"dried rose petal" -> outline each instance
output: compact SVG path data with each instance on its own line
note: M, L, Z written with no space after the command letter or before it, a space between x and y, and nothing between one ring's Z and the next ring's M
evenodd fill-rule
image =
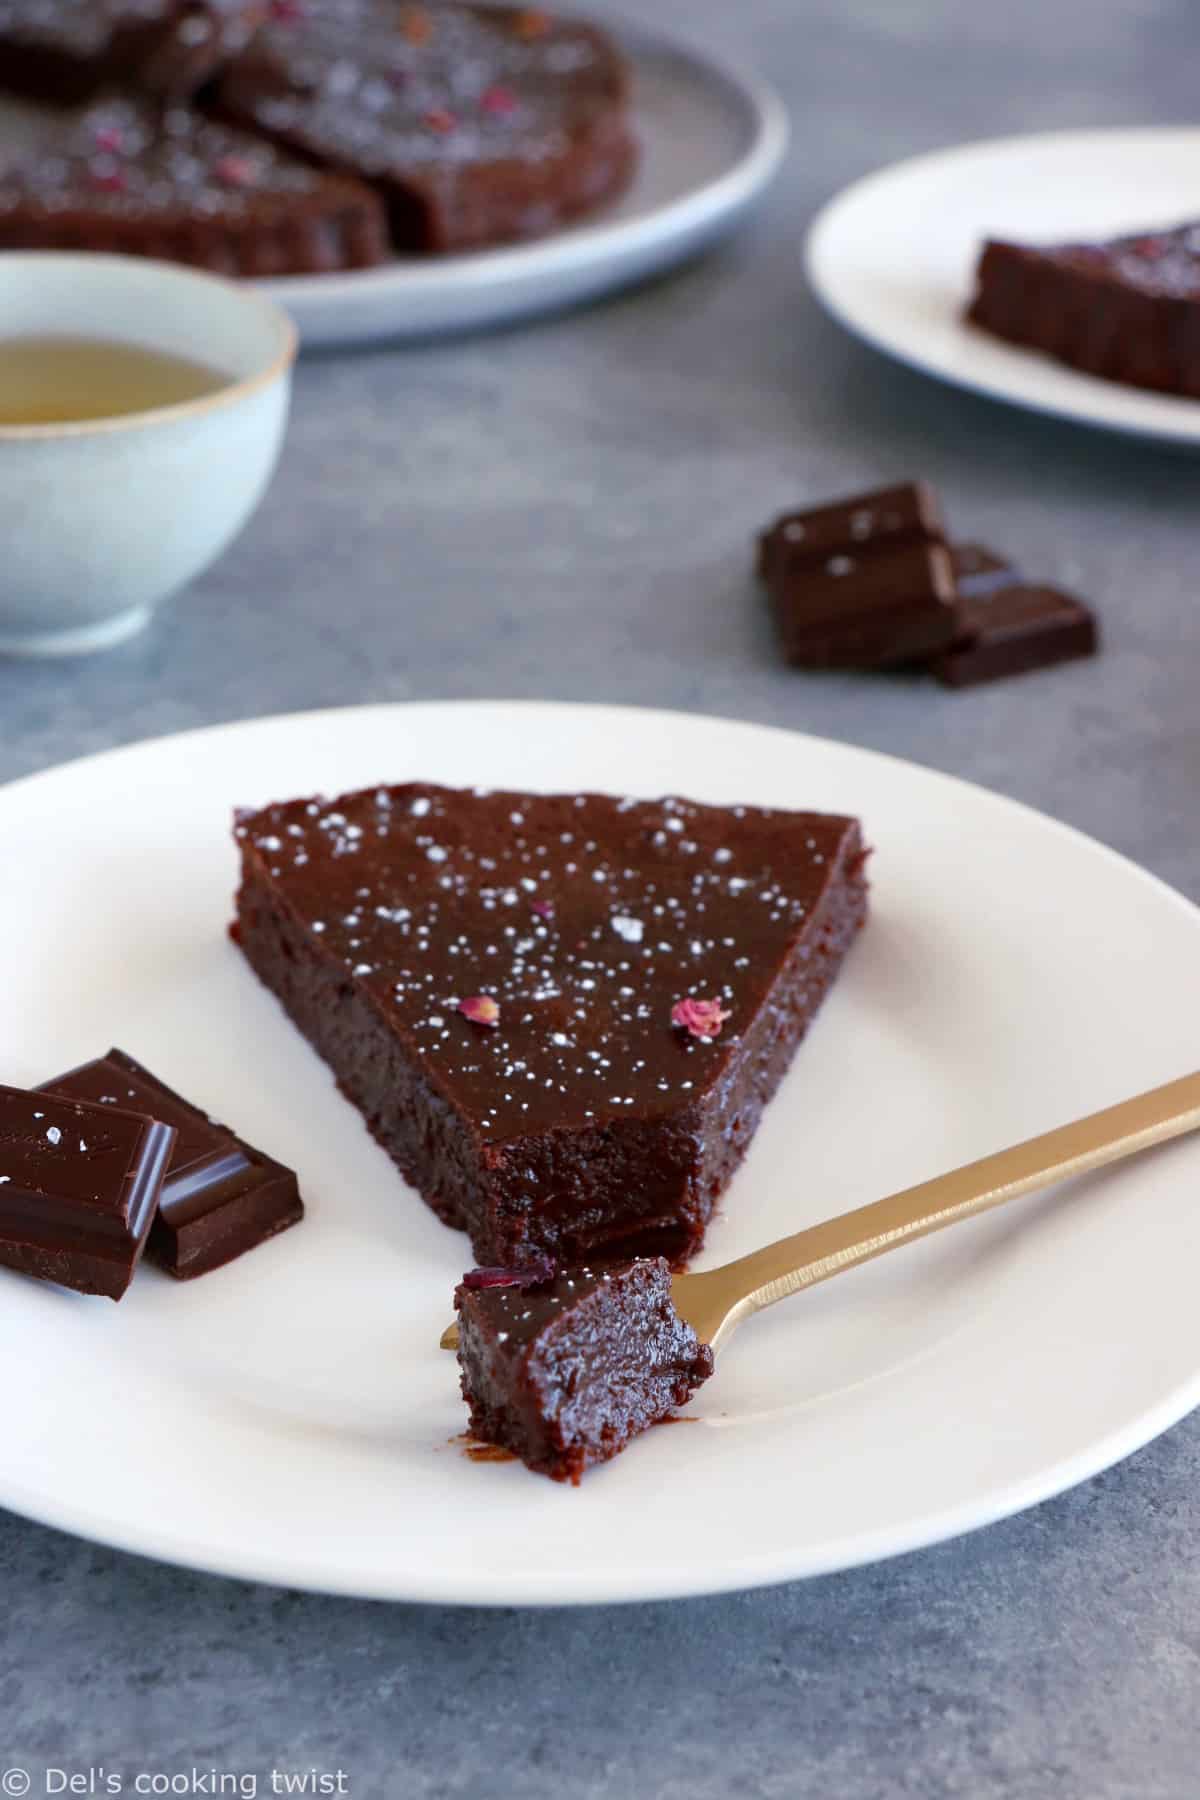
M418 46L427 43L432 35L433 26L429 15L420 8L410 7L405 10L400 22L400 29L403 36L411 43Z
M458 1011L473 1023L493 1027L499 1023L500 1009L496 1000L490 996L480 995L461 1000L458 1005Z
M224 185L236 188L245 187L253 185L256 177L255 163L248 157L234 154L230 154L219 159L214 168L215 177Z
M301 0L271 0L270 17L273 21L283 23L293 23L304 17L304 7Z
M456 115L443 107L435 107L430 109L424 114L423 121L427 128L441 134L448 134L456 129L458 122Z
M103 125L97 127L92 135L95 149L113 154L121 154L125 148L125 134L118 125Z
M517 108L517 97L512 90L502 85L493 85L484 91L480 99L480 106L484 112L495 115L509 115Z
M531 911L540 918L551 919L554 915L554 903L548 899L538 898L530 902Z
M464 1274L461 1284L464 1288L477 1290L496 1287L513 1286L525 1288L553 1280L558 1269L552 1258L537 1255L521 1266L509 1268L501 1267L478 1268Z
M726 1020L731 1016L730 1011L722 1008L719 1000L688 997L677 1001L672 1008L671 1017L672 1024L685 1030L695 1037L710 1038L717 1036Z

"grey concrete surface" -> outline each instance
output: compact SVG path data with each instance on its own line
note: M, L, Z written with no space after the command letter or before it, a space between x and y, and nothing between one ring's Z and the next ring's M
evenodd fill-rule
M785 173L758 217L727 247L672 279L573 316L461 344L317 358L301 368L293 429L278 481L251 531L148 637L103 659L45 668L0 665L0 777L11 777L124 740L253 714L351 701L456 696L531 696L662 704L802 727L955 770L1070 819L1200 899L1195 795L1200 743L1193 459L1005 411L898 371L841 336L806 295L797 260L802 229L816 206L847 180L896 157L970 137L1060 126L1188 120L1193 115L1200 20L1184 0L1006 0L659 0L654 17L769 70L792 104L797 136ZM297 1596L161 1568L0 1516L0 1770L25 1767L42 1793L47 1769L257 1774L318 1768L358 1796L752 1797L1188 1800L1200 1790L1200 1429L1194 1417L1118 1469L1023 1517L893 1564L747 1596L612 1611L459 1613ZM748 572L748 535L779 504L916 472L938 482L955 523L1094 597L1108 637L1102 660L963 696L905 679L799 678L779 668Z

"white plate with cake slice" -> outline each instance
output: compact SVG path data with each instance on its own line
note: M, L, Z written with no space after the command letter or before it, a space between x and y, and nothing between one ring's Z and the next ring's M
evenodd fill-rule
M741 723L606 707L468 703L364 708L256 721L134 746L0 788L0 823L9 875L0 892L0 1079L26 1087L117 1045L299 1173L305 1221L221 1270L182 1285L144 1267L119 1306L0 1271L0 1358L24 1373L0 1392L0 1502L17 1512L126 1549L234 1576L374 1597L483 1605L621 1601L709 1593L829 1571L928 1544L1026 1507L1102 1469L1165 1429L1200 1401L1199 1142L1183 1140L936 1236L777 1307L741 1330L677 1428L652 1430L574 1489L465 1453L456 1363L437 1346L470 1247L413 1193L226 935L238 862L229 827L235 805L407 780L812 808L860 815L873 846L871 916L711 1223L701 1265L715 1263L1191 1070L1200 1008L1200 911L1153 878L1072 829L955 779L857 748Z
M1028 245L1091 242L1178 226L1200 215L1200 128L1184 125L1054 132L966 144L909 159L858 180L828 202L810 226L805 251L807 274L820 302L846 329L883 354L962 389L1062 419L1179 446L1200 445L1200 401L1099 378L978 329L965 320L983 240L994 237Z

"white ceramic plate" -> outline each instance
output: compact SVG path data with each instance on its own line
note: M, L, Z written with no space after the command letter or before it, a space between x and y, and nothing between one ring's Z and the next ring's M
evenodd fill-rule
M1200 1399L1200 1143L1185 1142L909 1248L751 1321L689 1410L701 1422L652 1432L573 1492L511 1465L475 1465L452 1440L464 1425L455 1361L436 1346L468 1248L405 1188L328 1075L225 937L236 864L227 829L233 804L415 776L856 810L876 847L874 916L768 1115L709 1239L717 1261L1188 1070L1195 1063L1200 997L1200 912L1133 866L1061 825L953 779L850 747L742 724L622 709L475 703L371 708L267 720L151 743L62 768L0 790L6 880L0 888L0 1072L29 1084L117 1043L302 1172L307 1222L222 1272L182 1287L146 1268L119 1308L0 1273L0 1366L22 1374L0 1384L0 1504L79 1533L155 1556L253 1578L381 1597L472 1603L612 1601L702 1593L831 1570L934 1541L1026 1506L1102 1468L1165 1428Z
M1200 443L1200 403L1103 381L979 332L962 322L978 251L985 236L1005 236L1032 243L1094 238L1176 224L1200 215L1200 127L1062 132L972 144L906 161L854 183L824 208L809 230L806 253L808 274L819 299L848 330L900 361L966 389L1081 423L1185 445Z
M293 314L307 346L425 337L498 325L592 299L674 266L727 233L775 174L788 143L787 116L782 104L762 82L712 63L702 55L633 24L621 24L615 32L634 64L633 119L642 157L634 183L620 202L591 219L534 244L438 259L402 260L376 271L277 280L262 285Z

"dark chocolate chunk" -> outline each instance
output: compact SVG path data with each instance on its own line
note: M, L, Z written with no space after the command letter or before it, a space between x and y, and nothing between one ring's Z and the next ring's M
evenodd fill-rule
M776 574L770 580L770 595L785 659L798 667L880 668L925 660L950 646L959 633L955 580L949 551L940 544L915 542L863 553L844 547L819 563Z
M952 687L971 686L1094 654L1099 641L1095 617L1082 602L1053 588L1013 582L962 598L963 635L960 640L932 664L940 681Z
M173 1126L122 1108L94 1106L0 1085L0 1265L86 1293L120 1299L128 1287L147 1240L176 1135Z
M462 1392L470 1410L470 1430L475 1437L513 1452L531 1468L555 1479L577 1483L586 1468L617 1455L634 1436L663 1421L688 1400L713 1369L713 1353L673 1306L669 1268L662 1258L646 1258L605 1270L583 1268L532 1288L479 1286L465 1279L456 1292Z
M148 1258L178 1279L188 1279L218 1269L303 1218L295 1173L250 1146L181 1097L119 1049L113 1049L106 1055L46 1084L44 1092L87 1101L104 1108L135 1108L176 1128L177 1137L150 1237Z
M780 573L825 560L839 550L864 554L872 550L892 549L902 544L944 541L945 535L938 498L925 482L910 482L871 492L809 510L784 514L760 537L758 574L768 582Z

